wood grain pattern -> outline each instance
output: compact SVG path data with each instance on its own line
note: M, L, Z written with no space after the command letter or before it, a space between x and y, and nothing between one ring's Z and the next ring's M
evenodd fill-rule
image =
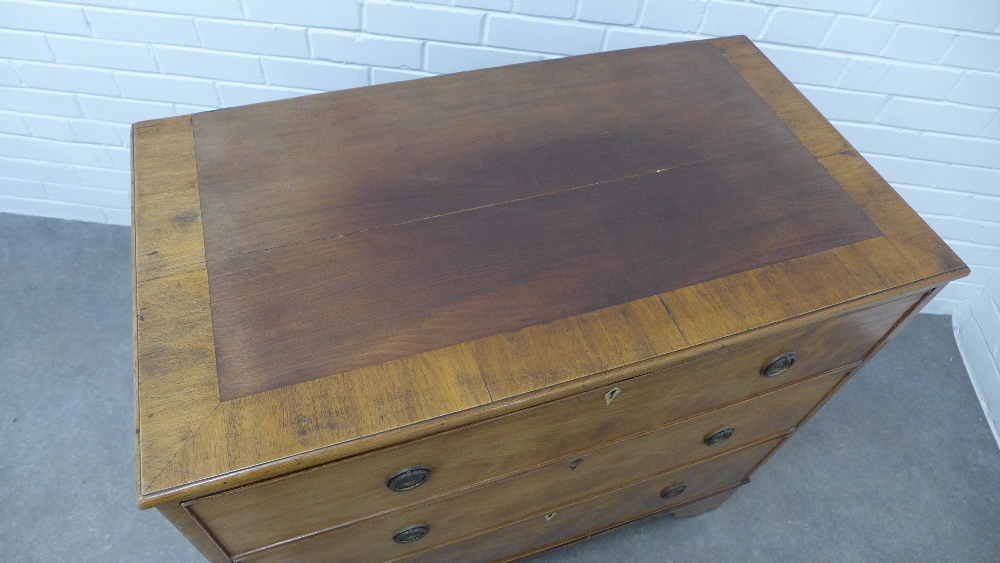
M140 472L139 480L142 493L148 492L153 482L219 404L219 398L212 333L212 322L208 294L208 281L206 271L202 269L139 282L136 287L137 349L137 387L140 399L138 403Z
M916 212L912 210L881 176L855 150L822 158L818 161L857 203L885 235L898 254L902 255L910 264L915 276L930 277L942 272L955 272L962 276L967 275L968 269L961 260L934 232Z
M764 326L822 309L832 303L846 302L866 294L865 290L831 250L703 282L665 293L660 296L677 323L681 332L690 343L702 343Z
M866 355L865 359L860 363L845 377L838 384L825 399L818 404L803 420L803 424L809 420L828 400L890 341L904 327L938 294L943 286L928 288L903 316L895 323Z
M174 503L167 503L157 507L158 511L180 531L206 558L211 563L230 563L231 559L215 542L213 538L199 525L197 521L178 504Z
M592 532L581 535L570 541L519 556L507 561L528 561L545 554L566 549L578 543L612 532L620 527L645 518L653 518L660 516L680 517L697 516L718 508L739 488L749 480L742 481L713 491L697 498L665 510L654 512Z
M155 484L156 489L167 489L185 483L194 476L222 474L258 464L262 460L277 459L307 451L313 443L325 444L346 442L423 420L428 420L490 402L490 398L467 344L453 349L444 349L321 380L284 388L267 395L256 395L222 403L203 424L197 436L189 440Z
M879 237L837 248L833 252L866 293L875 293L903 285L918 277L911 263L895 248L890 240L885 237Z
M136 124L132 131L133 173L133 238L137 483L140 498L148 491L157 477L219 403L212 325L192 129L189 117L178 117Z
M418 502L487 479L495 478L608 442L625 438L703 411L760 394L811 375L859 361L919 296L912 296L753 339L636 377L621 380L563 399L391 448L196 502L191 506L210 522L230 520L235 528L262 530L269 526L300 525L295 534ZM415 465L428 465L434 469L434 477L419 488L404 494L389 492L384 483L396 470ZM800 360L778 378L761 378L758 370L772 358L791 349L800 353ZM244 462L272 458L277 453L270 444L247 440L233 452L251 452ZM259 430L259 411L247 409L245 422L226 431L230 441L247 432L270 435ZM614 386L622 391L611 405L606 403L605 395ZM313 506L325 507L319 512L311 512Z
M229 434L225 418L225 403L208 412L207 418L198 420L197 431L190 434L184 441L180 442L180 446L163 469L148 486L147 491L161 491L202 476L224 474L230 470L229 460L231 451Z
M832 126L828 121L763 54L758 51L746 37L738 37L721 44L720 52L778 117L795 135L814 157L819 158L854 149ZM741 41L745 46L736 48Z
M753 148L674 169L330 239L212 260L208 265L222 400L240 397L628 302L665 291L841 246L882 234L797 142ZM388 298L400 287L408 287L406 299Z
M813 374L860 360L863 355L899 317L917 296L912 296L877 307L853 312L845 315L824 317L822 321L785 329L737 343L731 341L720 352L695 354L690 361L664 359L651 372L664 375L664 381L677 387L669 392L692 400L691 406L707 406L711 404L693 400L699 388L716 389L723 393L736 389L750 393L764 384L752 378L769 361L783 352L798 351L801 360L788 371L786 380ZM732 312L698 300L686 301L675 300L676 315L680 329L696 334L707 332L713 322L726 322ZM539 371L513 382L503 378L495 380L487 379L491 392L495 399L517 396L537 388L559 384L558 373ZM659 394L669 391L651 389L638 394L643 398L649 393ZM671 403L671 409L684 408Z
M528 389L534 389L578 378L582 375L603 372L666 354L687 347L687 342L656 296L634 302L478 340L472 343L477 363L494 399L506 398Z
M896 193L839 133L745 36L712 40L711 42L828 171L841 186L858 204L893 244L897 253L905 257L918 276L930 277L942 271L956 271L959 278L968 274L968 270L957 256Z
M174 118L137 124L134 129L134 239L138 486L142 508L189 499L393 447L534 409L549 402L600 401L611 385L660 371L732 348L772 352L752 342L782 343L780 336L857 309L936 288L969 272L961 261L744 37L566 59L228 110L194 118ZM516 280L541 306L504 317L490 336L464 341L458 328L414 317L420 329L407 337L382 318L421 300L465 327L485 317L464 316L449 292L402 285L364 306L386 345L362 352L372 364L341 373L317 368L316 379L227 401L219 392L215 363L216 261L243 260L267 270L265 255L327 267L303 288L322 296L328 279L350 279L336 263L311 262L304 249L371 232L408 229L433 215L462 216L485 204L492 214L512 204L622 188L656 197L656 187L682 194L692 172L721 173L739 189L744 178L726 172L721 162L796 150L800 143L819 164L799 164L822 196L814 204L845 209L854 225L872 223L861 239L825 234L785 256L768 247L738 267L712 256L671 264L676 270L706 268L706 278L670 289L636 290L689 274L634 266L624 275L620 256L589 271L570 261L567 271L587 272L580 288L542 268L538 282ZM614 422L602 431L607 438L643 431L642 422L663 420L771 389L739 384L718 395L696 392L689 405L677 395L665 413L628 407L636 427ZM718 218L702 218L677 244L692 249L719 235L704 228ZM349 335L351 328L323 320L319 312L300 309L328 334ZM677 375L669 385L630 387L662 393L691 389L692 380ZM632 233L651 233L640 208L626 218ZM601 288L591 301L564 299L558 284L566 295ZM785 206L793 224L816 212ZM769 175L766 163L749 163L750 177ZM525 116L531 128L484 108ZM260 317L284 320L286 302ZM280 283L268 290L277 297L295 291ZM766 241L772 236L742 232L749 240ZM608 276L604 283L588 286L594 273ZM554 88L545 83L553 73L564 77ZM293 183L287 172L310 167ZM613 405L628 406L632 393L625 393ZM617 244L640 249L622 233ZM534 93L520 98L501 94L521 90ZM287 189L303 197L273 197ZM607 282L615 266L623 279ZM510 244L530 239L515 232ZM203 181L215 182L207 199ZM514 251L514 262L533 263ZM339 354L318 348L315 357ZM666 206L690 205L680 197ZM872 335L866 320L860 334Z
M240 253L308 242L680 166L788 138L788 132L710 43L690 43L553 60L324 94L199 114L193 117L209 260Z
M166 275L204 268L205 258L201 212L198 188L193 135L189 116L137 123L132 130L132 154L139 157L133 159L134 254L136 280L145 281Z
M436 543L448 541L523 517L551 506L563 504L777 435L794 427L846 373L839 371L800 383L769 394L590 451L575 451L571 456L466 492L403 508L344 527L342 522L330 519L326 503L317 503L294 512L286 511L265 520L261 516L271 516L263 506L249 513L244 506L200 503L190 506L230 552L239 553L326 528L338 528L323 534L325 543L336 543L344 560L386 559L389 554L368 551L371 546L385 543L385 531L405 527L407 521L424 522L448 529L431 540ZM730 439L716 446L705 446L704 437L723 426L733 426L738 430ZM301 496L317 489L304 484L294 495ZM568 468L572 458L584 460L575 470Z
M256 413L282 412L290 404L305 411L307 418L317 413L316 421L324 423L298 428L295 417L281 417L264 426L248 417L246 425L231 426L217 438L228 440L230 435L249 433L257 438L247 442L256 446L239 451L243 464L237 466L227 459L220 462L229 464L229 472L196 473L179 462L177 470L169 472L177 479L162 488L149 491L140 498L140 506L153 506L163 502L188 499L274 477L393 445L415 440L428 435L491 419L527 408L605 387L592 399L603 403L603 395L614 383L734 347L749 346L762 338L776 349L763 348L755 353L772 356L785 350L778 335L803 330L825 319L910 294L920 288L910 284L873 296L868 296L790 320L701 345L682 349L669 354L589 376L572 378L562 383L537 382L550 385L535 392L517 395L433 419L420 421L356 439L340 442L329 441L330 435L317 430L329 428L330 412L342 413L335 420L354 420L345 407L359 404L340 400L337 394L324 394L328 379L319 380L287 389L308 389L313 384L327 403L312 402L307 396L291 396L277 392L262 393L245 399L258 401ZM676 388L649 391L656 396L672 396L678 400L675 404L693 408L703 403L686 401ZM571 361L561 349L554 349L540 372L561 361ZM679 405L665 413L661 410L648 414L634 414L632 420L641 425L647 416L673 416ZM238 401L223 403L223 408L240 409ZM945 283L952 275L944 274L933 283ZM589 340L597 347L603 342L593 335ZM549 421L542 420L535 424L547 425ZM206 426L202 431L211 432L212 426ZM608 341L606 346L613 347L615 341ZM628 404L618 399L615 404Z
M430 542L447 542L465 537L466 529L472 528L478 518L476 506L461 507L465 520L441 507L441 519L435 519L431 513L434 507L428 506L426 514L394 514L381 521L364 522L338 533L334 532L249 555L237 557L236 561L259 562L330 562L371 560L376 561L395 560L436 544ZM667 508L745 478L753 466L777 444L771 441L711 459L703 463L667 473L609 493L625 506L617 509L641 513ZM534 511L533 523L573 520L588 522L605 516L599 508L591 506L589 511L560 508L570 503L564 501L550 504L538 504L530 506ZM393 532L417 521L430 523L431 531L423 540L406 545L395 544L391 539ZM471 560L492 561L498 559L495 555L482 552L490 543L486 537L478 536L474 547L468 544L456 548L464 550L465 562ZM688 482L690 490L673 502L660 499L659 492L682 482ZM483 499L481 507L483 511L502 510L507 498ZM452 557L435 550L415 559L419 561L451 561ZM523 543L515 542L506 549L516 546L523 548ZM520 518L526 515L510 512ZM526 491L512 491L524 495ZM555 499L545 498L546 503ZM549 520L544 517L553 513Z

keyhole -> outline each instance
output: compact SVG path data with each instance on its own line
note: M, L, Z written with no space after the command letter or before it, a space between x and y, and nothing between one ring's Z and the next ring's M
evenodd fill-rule
M546 521L550 521L556 516L557 512L552 512L550 513L545 515L544 517Z
M606 404L609 405L621 392L621 388L615 387L605 394Z
M584 460L583 458L577 458L570 463L569 468L572 470L574 470L582 464Z

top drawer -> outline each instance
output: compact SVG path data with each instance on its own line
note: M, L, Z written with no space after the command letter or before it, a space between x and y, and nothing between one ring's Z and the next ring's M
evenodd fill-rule
M197 500L185 505L199 518L230 554L240 553L420 501L441 494L632 435L781 386L808 376L861 360L922 295L911 295L883 304L854 311L729 347L714 353L590 391L414 441ZM431 473L418 485L396 493L386 483L402 469L424 467ZM798 361L774 378L761 376L763 366L785 352L796 352Z

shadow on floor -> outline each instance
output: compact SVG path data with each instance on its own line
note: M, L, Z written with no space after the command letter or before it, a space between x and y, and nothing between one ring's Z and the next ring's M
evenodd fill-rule
M719 510L690 520L654 517L534 560L540 563L584 562L745 562L1000 561L1000 452L988 427L955 346L948 317L921 315L845 386L789 443ZM158 512L135 510L131 300L128 228L0 214L0 560L7 562L169 562L204 561Z

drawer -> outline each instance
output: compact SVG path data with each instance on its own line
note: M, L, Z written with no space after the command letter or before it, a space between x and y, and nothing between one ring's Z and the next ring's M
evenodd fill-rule
M677 509L679 516L686 507L712 503L716 509L739 487L740 483L718 489L711 489L709 494L688 501L669 504L657 503L657 492L673 486L668 483L684 480L664 477L649 484L641 483L635 486L617 490L460 541L391 561L391 563L497 563L532 559L545 552L576 541L586 540L599 533L656 513L670 514Z
M759 394L812 375L860 360L916 301L920 295L911 296L766 336L604 387L407 443L194 501L185 505L196 515L230 553L240 553L414 503L646 431L692 415ZM415 466L429 467L430 475L421 485L401 492L390 491L386 483L397 472ZM797 363L776 377L762 377L759 370L773 358L789 350L798 353Z
M462 539L453 543L420 545L439 529L432 521L426 538L403 546L381 542L364 554L345 554L343 539L333 536L321 536L311 541L296 542L281 548L260 552L258 556L241 560L256 563L296 562L300 563L373 562L395 560L436 562L451 561L467 563L473 561L491 561L506 555L492 551L507 549L511 554L522 553L531 547L544 547L546 541L571 539L565 524L575 521L580 533L597 530L625 519L678 505L704 494L745 480L751 470L782 441L777 439L744 447L702 462L676 469L574 504L566 502L538 506L535 511L522 515L527 520L513 519L514 523ZM541 525L522 537L520 528L526 524L530 529ZM480 505L468 508L470 514L490 507ZM684 488L664 499L664 492Z
M456 494L405 508L278 547L272 552L261 552L259 557L247 557L244 561L311 561L309 554L325 552L337 554L316 560L337 561L381 561L451 541L595 494L772 437L795 426L844 376L845 372L836 372L802 382L781 390L635 437ZM392 540L396 534L412 526L426 524L431 529L420 541L401 545ZM725 427L732 430L728 438L712 445L709 437Z

